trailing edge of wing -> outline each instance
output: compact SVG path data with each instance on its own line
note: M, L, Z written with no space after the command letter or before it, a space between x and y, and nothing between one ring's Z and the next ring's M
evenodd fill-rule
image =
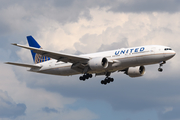
M68 54L57 52L51 51L37 48L31 47L26 46L14 43L15 44L11 44L13 45L27 49L32 50L33 50L33 52L40 54L40 55L49 57L55 59L59 61L74 63L85 61L89 60L90 59L86 57L82 57L75 55Z
M41 68L42 66L36 64L36 65L31 64L19 63L7 62L4 64L9 64L23 67L37 68Z

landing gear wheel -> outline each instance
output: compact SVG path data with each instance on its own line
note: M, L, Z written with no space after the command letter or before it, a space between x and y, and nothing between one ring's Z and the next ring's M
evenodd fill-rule
M113 82L114 80L114 78L112 78L111 77L110 82Z
M102 84L106 85L107 84L106 80L102 80L101 83Z
M158 71L161 72L164 70L162 68L158 68Z
M162 61L159 65L158 71L161 72L164 70L160 67L164 66L162 65L166 63L166 61Z
M79 80L83 80L83 77L81 76L80 75Z
M92 74L89 74L89 77L92 78Z
M92 78L92 74L84 74L84 75L79 77L79 79L85 81L87 79Z
M104 84L104 80L103 81L102 79L101 84Z
M83 76L82 79L84 82L86 78Z
M105 79L101 81L101 84L107 85L106 84L114 81L114 79L109 77L106 77Z

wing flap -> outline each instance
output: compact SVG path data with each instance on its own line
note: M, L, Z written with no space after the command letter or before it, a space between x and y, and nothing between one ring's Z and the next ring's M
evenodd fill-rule
M41 68L42 66L36 64L36 65L31 64L19 63L10 62L6 62L5 64L9 64L23 67L37 68Z
M34 53L37 53L41 55L49 57L55 59L59 61L74 63L76 63L82 61L87 61L90 59L86 57L82 57L75 55L68 54L57 52L47 50L31 47L30 47L18 44L13 44L13 45L27 49L32 50L33 50Z

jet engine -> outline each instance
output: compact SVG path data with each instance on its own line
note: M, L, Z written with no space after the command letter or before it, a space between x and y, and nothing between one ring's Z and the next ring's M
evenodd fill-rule
M107 58L103 57L104 58L99 57L97 58L93 58L89 60L88 64L92 71L93 70L100 70L104 69L108 67L108 62Z
M143 66L138 66L136 67L129 67L125 72L125 74L129 75L131 77L139 77L144 75L145 71L145 67Z

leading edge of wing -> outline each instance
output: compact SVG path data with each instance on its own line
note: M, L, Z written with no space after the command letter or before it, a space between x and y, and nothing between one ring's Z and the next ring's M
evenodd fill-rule
M41 68L42 66L35 64L37 65L32 64L18 63L11 62L7 62L4 64L9 64L23 67L37 68Z
M11 44L13 45L27 49L32 50L33 50L33 52L40 54L40 55L49 57L55 59L59 61L74 63L80 62L82 61L86 61L90 59L86 57L82 57L75 55L68 54L57 52L52 51L48 50L42 49L31 47L29 47L27 46L14 43L15 44Z

